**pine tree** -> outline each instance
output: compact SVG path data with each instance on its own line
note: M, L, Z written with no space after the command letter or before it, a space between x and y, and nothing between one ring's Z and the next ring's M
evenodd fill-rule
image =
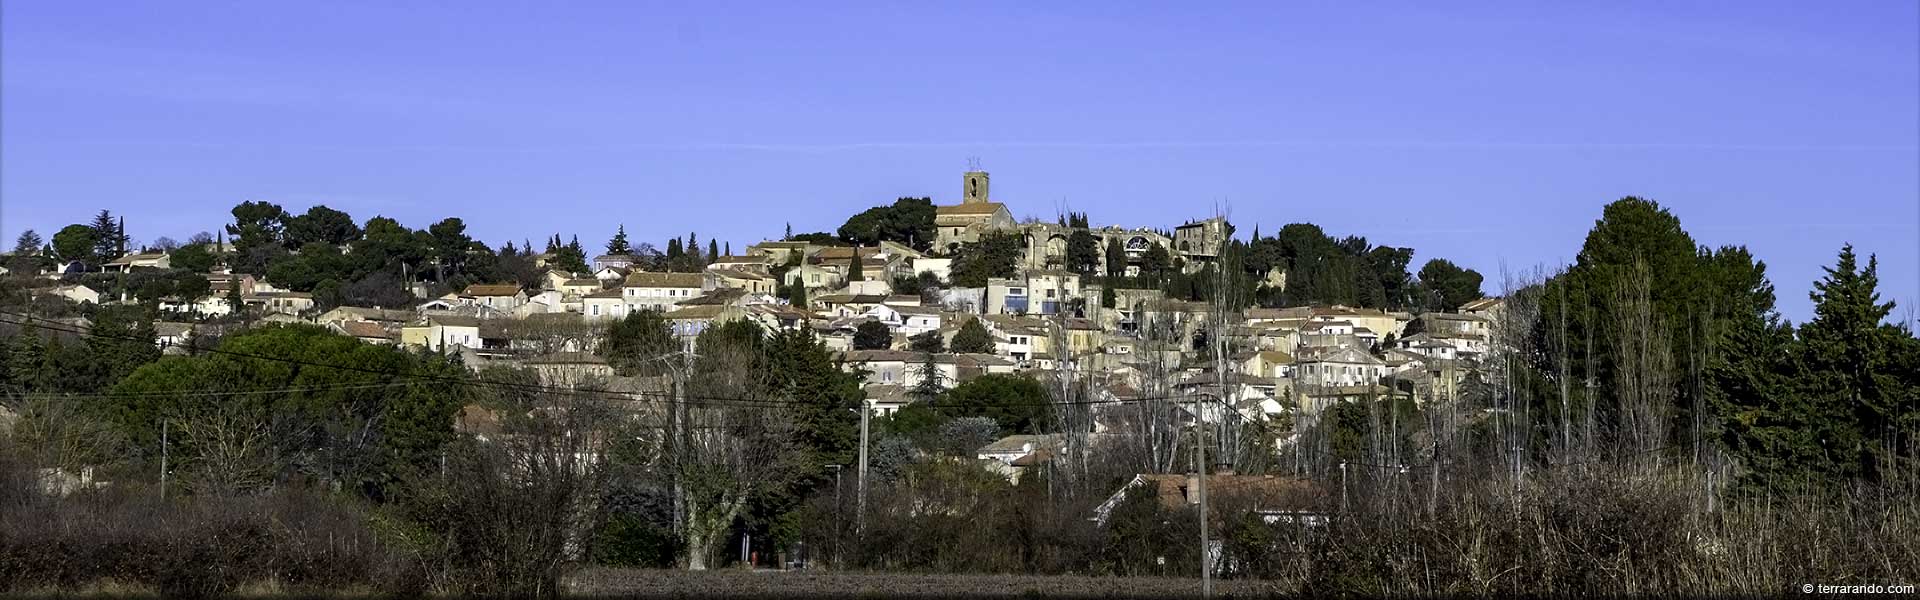
M7 366L9 381L27 391L42 391L47 383L47 371L44 367L46 353L46 349L38 335L32 332L23 332L14 338Z
M995 349L993 340L990 333L986 329L976 318L969 318L961 327L951 342L950 347L953 352L960 353L993 353Z
M606 253L610 255L623 255L630 254L632 250L624 230L624 225L621 224L613 238L606 244Z
M121 257L126 243L122 226L108 210L103 209L98 213L89 227L95 232L93 254L103 261L109 261Z
M932 353L940 353L945 351L945 341L939 330L932 330L909 337L910 349L915 352Z
M45 242L35 230L29 229L21 233L16 240L13 252L16 256L25 256L34 254L40 251Z
M1870 256L1866 268L1859 269L1853 248L1847 244L1840 252L1836 266L1825 269L1826 276L1809 295L1815 304L1815 317L1800 328L1802 381L1812 430L1819 433L1822 446L1833 459L1836 474L1880 480L1912 444L1912 432L1898 432L1896 424L1913 418L1914 408L1902 398L1911 392L1912 366L1896 351L1912 343L1912 336L1900 328L1883 323L1894 307L1894 302L1880 302L1878 293L1877 257Z
M701 259L700 252L700 248L695 234L690 232L683 250L690 258L692 263L699 263Z
M917 375L921 378L913 388L912 395L919 401L931 404L936 403L941 396L945 394L948 388L944 373L940 370L935 359L935 354L938 350L927 351L916 348L916 351L926 352L922 364L917 366ZM927 333L933 336L934 340L938 341L938 331Z

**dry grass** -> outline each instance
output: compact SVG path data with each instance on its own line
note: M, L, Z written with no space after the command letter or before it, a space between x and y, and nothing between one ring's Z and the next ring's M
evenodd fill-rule
M569 581L569 594L700 599L721 598L929 598L960 597L985 598L1199 598L1201 584L1197 578L1112 577L1016 575L975 575L804 571L752 572L741 570L722 570L698 572L632 569L589 569L576 574ZM1278 591L1265 582L1246 580L1215 581L1215 597L1254 598L1278 596Z

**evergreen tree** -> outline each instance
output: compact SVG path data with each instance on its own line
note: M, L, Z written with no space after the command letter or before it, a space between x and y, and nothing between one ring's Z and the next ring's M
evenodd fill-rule
M45 391L50 382L47 369L45 369L46 349L39 335L31 331L23 331L13 338L7 365L9 382L28 392Z
M825 464L849 464L858 449L859 411L865 402L861 384L864 374L842 370L833 354L815 337L810 328L777 331L767 339L767 373L775 395L795 402L788 410L800 441L810 449L809 472L815 475L825 473Z
M96 216L89 227L95 231L93 255L103 262L112 260L124 254L127 238L123 228L123 221L117 221L108 210L103 209Z
M1728 264L1723 269L1743 268L1753 296L1753 309L1713 332L1713 346L1721 349L1707 358L1705 399L1719 418L1719 442L1742 464L1741 487L1754 492L1789 491L1808 481L1802 474L1812 471L1829 472L1809 420L1805 400L1797 392L1797 352L1792 330L1774 310L1773 286L1765 281L1764 264L1746 259L1735 264L1733 253L1725 249L1719 255Z
M17 238L12 252L17 256L22 256L31 255L40 252L45 242L37 232L31 228L21 233Z
M610 255L626 255L631 253L632 249L629 243L626 232L624 230L624 224L619 225L616 233L606 246L606 253Z
M855 350L880 350L890 348L892 340L892 335L890 330L885 324L875 320L867 320L857 326L853 340L852 345Z
M1158 242L1153 242L1143 254L1141 269L1141 275L1157 285L1167 273L1170 268L1171 262L1170 254L1166 247Z
M246 308L239 284L237 279L230 279L226 293L225 299L230 311L237 315L244 314Z
M101 262L96 254L98 232L89 226L75 224L64 227L53 235L50 243L53 255L61 261L83 261L91 264Z
M1066 252L1066 265L1069 270L1084 275L1094 275L1100 271L1103 262L1102 252L1097 238L1090 232L1084 229L1076 229L1068 237Z
M719 247L717 241L710 239L709 242L708 251L705 262L710 264L719 258Z
M659 313L651 310L637 310L609 326L607 333L598 350L617 374L624 376L646 375L651 376L666 373L670 365L663 357L679 349L679 344L674 338L666 322Z
M1126 266L1126 256L1123 246L1117 237L1109 237L1104 250L1106 275L1110 278L1117 278L1124 275Z
M1116 308L1117 300L1117 296L1114 288L1110 286L1103 287L1101 295L1101 304L1103 308L1110 309Z
M961 327L954 337L950 346L953 352L960 353L993 353L995 349L994 341L990 333L976 318L969 318Z
M945 351L944 339L939 331L933 330L909 337L910 349L916 352L931 353L940 353Z
M684 253L681 240L677 238L673 238L668 241L665 257L669 263L675 263L683 259Z
M859 247L853 249L852 256L849 261L848 272L846 278L848 282L864 281L864 276L862 263L862 259L859 254Z
M804 311L809 308L809 302L806 285L803 281L798 281L797 277L795 282L787 288L788 293L787 298L789 305Z
M1825 269L1826 276L1809 295L1815 303L1815 317L1800 328L1802 379L1812 418L1812 425L1839 474L1879 481L1888 476L1896 461L1911 456L1913 430L1902 431L1899 425L1913 423L1916 415L1912 399L1920 378L1905 351L1915 343L1909 331L1883 322L1895 306L1893 302L1879 302L1876 257L1871 256L1864 270L1859 268L1851 244L1842 248L1836 265Z
M1429 299L1425 309L1437 311L1452 311L1466 303L1483 297L1482 287L1483 277L1476 271L1459 267L1444 259L1431 259L1420 271L1420 283Z
M917 365L915 374L920 378L913 387L911 393L916 400L930 405L936 403L940 397L946 393L947 389L946 377L940 369L936 359L935 351L929 352L925 352L922 363ZM938 331L929 333L938 341Z

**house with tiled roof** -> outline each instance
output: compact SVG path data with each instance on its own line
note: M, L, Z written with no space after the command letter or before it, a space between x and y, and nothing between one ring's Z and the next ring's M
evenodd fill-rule
M677 308L662 314L671 332L682 341L686 349L693 351L697 337L707 329L719 323L750 318L751 314L743 307L726 304L718 305L696 305Z
M703 288L709 292L721 289L734 289L763 294L773 294L777 286L777 279L770 275L756 270L743 268L724 268L709 266L704 273Z
M508 283L499 284L472 284L460 292L458 296L460 302L472 305L489 307L501 311L510 311L527 302L527 295L518 284Z
M565 278L552 283L552 289L561 293L568 298L576 298L602 290L602 281L593 277L581 277L579 278Z
M614 268L621 268L625 269L630 268L638 261L638 258L630 254L607 254L594 257L591 262L592 266L596 271L601 269Z
M191 343L195 328L194 323L155 321L153 325L156 346L162 349L163 353L170 354L187 354L186 346Z
M909 337L931 331L938 331L942 325L942 313L936 308L913 306L903 306L884 303L872 306L860 315L881 322L898 335Z
M1295 357L1294 378L1304 384L1324 386L1347 386L1375 384L1387 374L1385 363L1367 352L1356 348L1343 346L1330 348L1316 348L1311 352L1306 352L1307 348L1302 348L1303 354Z
M278 314L292 316L298 316L314 308L315 302L310 292L277 291L275 292L259 292L242 298L244 303L249 309L265 314Z
M522 364L539 374L542 385L568 387L577 386L601 381L615 374L605 359L590 352L571 351L551 353L524 360Z
M1276 379L1291 377L1295 359L1287 352L1275 350L1245 351L1232 357L1237 364L1239 372L1245 373L1258 377Z
M52 287L34 291L34 295L47 295L63 297L76 303L86 303L99 304L101 296L98 292L84 285L73 284Z
M338 332L366 343L388 345L395 343L395 332L382 324L370 321L348 320L329 323L329 327Z
M645 309L664 313L673 310L678 303L702 296L705 290L704 276L699 273L634 272L627 275L620 288L628 312Z
M592 273L593 278L601 282L603 286L619 284L635 270L629 267L608 266L594 270Z
M170 255L165 252L154 252L152 253L134 253L125 255L104 264L102 269L107 272L126 273L136 269L170 269Z
M627 306L624 289L617 287L582 295L582 314L589 320L595 321L625 318L627 312Z
M821 306L823 314L833 318L858 316L877 306L884 305L889 296L876 294L834 294L813 298L812 302Z

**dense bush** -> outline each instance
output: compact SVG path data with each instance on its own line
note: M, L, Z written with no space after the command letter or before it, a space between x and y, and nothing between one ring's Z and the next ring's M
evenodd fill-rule
M202 596L230 592L244 585L293 590L418 590L422 581L416 562L382 542L368 526L366 515L356 502L311 491L291 490L249 498L160 498L153 489L104 490L55 499L20 490L32 480L14 468L0 514L0 574L0 592L16 593L48 589L83 589L108 582L145 587L167 596Z

